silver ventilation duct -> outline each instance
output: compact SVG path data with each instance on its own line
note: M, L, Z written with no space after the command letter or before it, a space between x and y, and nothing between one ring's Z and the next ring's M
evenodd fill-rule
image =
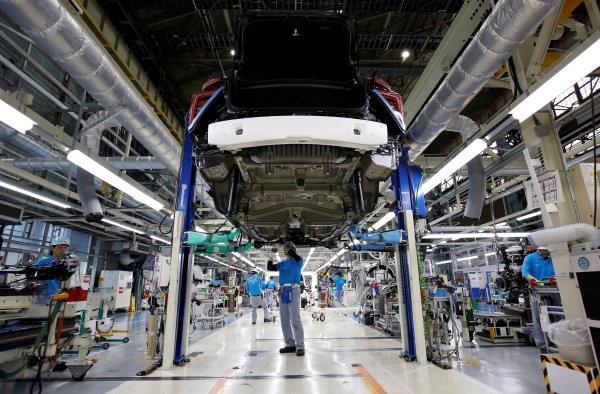
M0 9L30 37L41 48L66 71L101 105L107 110L117 112L116 119L134 135L157 159L161 160L172 174L178 175L181 147L163 123L110 57L96 41L65 8L59 0L0 0Z
M527 39L544 19L562 2L558 0L501 0L494 8L490 15L451 69L444 80L409 128L407 137L411 142L413 158L419 156L461 111L516 49Z
M485 172L482 155L478 155L466 164L470 184L466 206L464 212L464 217L472 219L480 220L481 214L485 200L486 182ZM450 121L446 128L447 130L457 132L461 134L463 141L467 141L479 130L479 126L471 119L465 116L460 115Z
M33 171L61 171L68 172L72 168L73 164L65 158L56 159L42 158L35 158L31 159L3 159L2 161L18 168ZM130 156L128 157L108 157L104 158L113 168L120 170L138 170L142 171L153 170L160 170L165 168L165 164L153 157L145 156Z

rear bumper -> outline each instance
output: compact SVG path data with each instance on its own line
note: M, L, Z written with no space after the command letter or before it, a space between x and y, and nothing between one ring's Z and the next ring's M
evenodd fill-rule
M267 117L244 118L212 123L208 129L208 144L216 146L223 150L232 151L253 147L273 145L298 144L325 145L351 148L363 151L371 151L388 142L387 126L382 123L359 119L321 116L271 116Z

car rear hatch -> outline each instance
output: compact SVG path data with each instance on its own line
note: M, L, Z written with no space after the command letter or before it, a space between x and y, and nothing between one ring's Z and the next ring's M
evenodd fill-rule
M358 75L354 20L341 16L296 12L292 13L258 13L242 15L238 19L233 73L229 82L228 104L231 110L255 110L283 113L340 111L347 112L363 112L367 103L365 85Z

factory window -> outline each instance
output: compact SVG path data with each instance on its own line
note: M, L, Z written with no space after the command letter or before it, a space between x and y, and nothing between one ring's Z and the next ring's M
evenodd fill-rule
M577 107L590 97L591 92L597 92L600 87L597 76L590 77L585 77L554 99L551 104L555 119L561 116L572 109Z

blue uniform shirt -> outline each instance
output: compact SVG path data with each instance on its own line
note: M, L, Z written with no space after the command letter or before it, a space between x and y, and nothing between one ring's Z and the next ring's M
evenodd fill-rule
M250 295L255 296L260 296L262 293L263 285L263 281L256 275L251 275L246 281L245 285L245 289Z
M55 294L59 292L60 281L57 279L48 280L44 281L47 286L42 290L41 295L46 296L50 296ZM37 261L36 264L38 266L52 266L55 260L53 256L48 256Z
M269 280L265 282L265 288L268 289L273 290L275 287L275 282L271 279L269 279Z
M336 277L332 280L334 281L336 290L342 290L344 285L346 281L347 280L341 277Z
M530 254L525 257L522 269L522 276L527 279L528 276L530 275L539 280L543 280L548 279L555 276L555 273L552 262L552 258L548 256L547 260L543 258L536 252Z
M291 257L282 261L277 264L277 268L279 273L279 281L281 285L286 284L301 284L301 272L304 262L302 258L298 262Z

